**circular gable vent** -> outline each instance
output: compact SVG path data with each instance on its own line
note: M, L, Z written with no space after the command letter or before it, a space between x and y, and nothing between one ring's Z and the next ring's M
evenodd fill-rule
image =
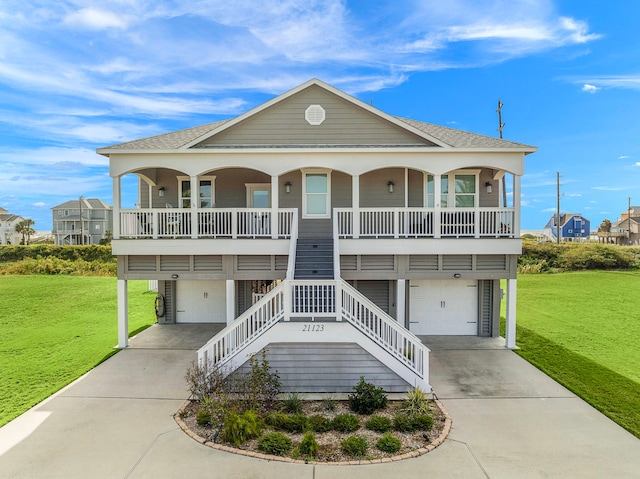
M310 105L305 111L305 118L307 122L311 125L318 125L322 124L326 117L324 109L319 105Z

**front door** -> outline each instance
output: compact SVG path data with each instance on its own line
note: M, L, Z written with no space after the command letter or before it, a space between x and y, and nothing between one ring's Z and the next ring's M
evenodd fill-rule
M478 335L478 285L476 280L459 280L411 280L410 285L410 330L416 335Z

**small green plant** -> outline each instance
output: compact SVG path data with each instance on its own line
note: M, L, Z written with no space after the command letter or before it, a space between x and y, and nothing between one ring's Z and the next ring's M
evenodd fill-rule
M272 432L261 436L258 440L258 449L267 454L282 456L286 455L291 450L292 442L290 438L281 432Z
M348 455L354 457L363 457L366 453L368 447L368 443L365 437L359 436L351 436L341 441L341 447L344 452Z
M340 432L353 432L360 428L360 420L355 415L349 414L339 414L332 420L333 429Z
M313 432L309 431L304 434L301 442L298 447L298 450L300 454L308 458L316 458L318 454L319 449L319 445L317 441Z
M302 401L298 393L294 393L289 394L287 398L283 401L283 405L284 409L287 413L294 414L300 414L302 411Z
M252 411L247 411L240 415L233 413L229 414L226 418L222 432L222 440L226 442L231 443L237 446L242 444L249 439L260 436L262 424L256 413Z
M312 431L320 433L327 432L332 429L332 422L330 419L320 415L313 415L308 418L308 423L309 427Z
M328 396L322 399L324 407L327 411L331 412L335 411L336 407L336 400L330 396Z
M407 392L407 399L403 402L402 411L411 416L418 415L429 414L430 411L428 394L419 387L415 387Z
M211 415L210 411L206 408L202 407L198 409L196 416L196 422L199 426L204 427L211 425Z
M281 382L277 371L272 371L269 362L266 357L266 350L262 349L260 361L255 354L249 358L250 371L247 375L245 383L245 391L243 395L245 398L245 410L254 410L263 413L274 410L277 403L277 397L281 390Z
M371 414L377 410L386 408L387 402L387 397L383 389L365 381L362 375L357 385L353 387L354 393L349 395L348 398L350 409L356 413L366 415Z
M415 430L420 431L426 431L430 430L433 426L433 419L430 415L426 414L419 414L421 415L416 415L412 417L413 422L414 424Z
M294 433L300 433L310 428L309 420L304 414L298 414L290 415L282 413L270 413L265 420L266 424L278 430Z
M390 453L394 453L398 452L401 448L401 441L396 437L387 432L376 442L376 447L380 450L384 452Z
M365 427L370 430L381 433L384 433L390 430L392 424L391 420L387 417L382 416L378 415L373 415L365 422Z

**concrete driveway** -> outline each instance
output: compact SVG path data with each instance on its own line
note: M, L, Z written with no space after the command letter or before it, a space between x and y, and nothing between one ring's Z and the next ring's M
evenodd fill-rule
M215 332L211 325L155 326L131 340L131 347L117 354L65 389L0 429L0 478L278 478L439 478L640 478L640 441L504 347L502 341L477 338L424 338L432 349L431 362L432 386L453 419L451 434L442 446L422 457L391 463L356 466L328 466L296 465L260 460L213 450L190 439L178 427L172 417L187 396L184 373L195 357L195 350Z

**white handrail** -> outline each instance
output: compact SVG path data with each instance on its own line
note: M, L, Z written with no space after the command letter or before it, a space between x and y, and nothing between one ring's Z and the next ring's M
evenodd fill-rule
M229 361L243 348L265 332L284 317L285 310L284 297L286 280L277 286L268 293L257 303L252 306L232 323L226 327L198 350L198 361L200 365L208 364L221 366Z
M298 229L298 210L294 208L294 212L291 223L290 240L288 262L286 275L286 279L290 280L294 279L295 269L295 264L297 251Z
M429 371L425 371L425 364L428 359L429 350L415 335L403 327L371 301L345 281L339 281L342 293L342 315L345 319L420 377L424 378Z

